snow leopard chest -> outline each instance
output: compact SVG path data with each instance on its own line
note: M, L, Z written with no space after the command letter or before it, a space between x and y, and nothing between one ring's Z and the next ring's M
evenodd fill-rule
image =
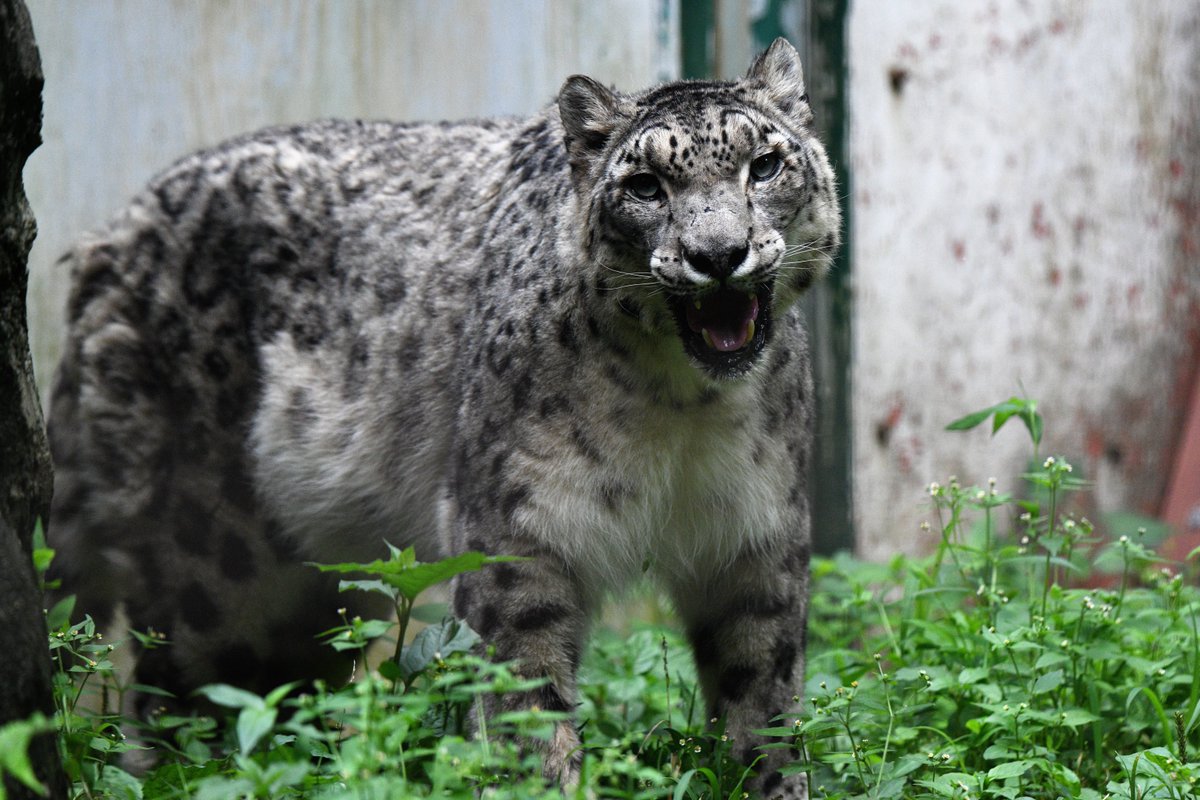
M648 570L665 577L696 577L701 571L719 571L745 549L768 546L773 538L785 536L788 526L786 497L793 479L786 442L767 436L763 410L756 405L754 387L745 387L734 395L697 408L662 407L649 403L626 404L619 415L604 414L603 392L596 400L592 412L600 411L589 425L574 423L564 432L543 431L534 447L520 449L512 459L512 469L533 477L531 494L513 521L560 551L566 562L575 565L582 583L598 591L615 590Z

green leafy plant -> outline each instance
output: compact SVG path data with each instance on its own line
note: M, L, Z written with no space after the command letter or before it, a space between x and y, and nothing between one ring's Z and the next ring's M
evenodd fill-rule
M1154 529L1137 518L1108 517L1127 527L1104 539L1089 520L1069 514L1069 496L1085 486L1065 458L1038 456L1044 424L1035 401L1012 398L952 423L954 431L1019 419L1029 433L1035 457L1019 491L1003 491L994 480L971 486L953 479L929 486L930 522L938 544L931 556L872 565L844 555L813 559L806 713L777 721L763 731L798 754L790 769L808 773L813 798L1066 798L1070 800L1194 798L1200 778L1200 590L1184 581L1182 568L1156 556ZM475 554L423 565L411 550L390 549L387 560L321 567L347 576L343 589L383 594L394 608L400 630L389 658L344 686L290 684L261 696L226 686L208 686L200 693L229 719L161 715L149 729L116 714L126 691L112 665L113 648L88 619L71 625L69 602L48 612L51 651L58 669L55 719L18 722L0 728L0 772L30 779L24 754L30 735L54 724L76 798L229 798L554 797L562 793L543 779L537 757L517 743L547 736L560 715L536 712L497 715L469 735L469 720L487 695L528 691L540 684L486 658L474 633L439 607L416 604L425 588L498 560ZM741 798L749 769L735 760L719 720L706 720L688 645L678 630L646 625L624 635L600 629L585 653L580 673L582 762L579 796L606 798ZM365 657L369 643L387 635L396 621L347 617L324 636L331 647ZM159 763L140 776L123 769L121 758L140 749L122 734L135 729L158 749ZM170 646L159 633L134 632L142 647ZM428 624L406 644L407 630L415 619ZM53 555L42 547L36 556L43 569Z
M964 486L955 479L928 487L940 544L929 559L897 558L889 565L867 569L846 560L816 563L812 629L810 662L809 713L789 734L808 757L797 764L810 770L817 798L1013 798L1194 797L1198 765L1189 759L1200 721L1200 651L1197 633L1200 592L1184 584L1181 571L1158 558L1136 530L1102 542L1091 522L1063 512L1064 496L1085 486L1064 458L1049 457L1024 476L1029 496L1021 500L999 490L993 479L984 486ZM992 418L994 432L1013 417L1023 420L1036 450L1044 427L1034 402L1014 398L951 423L951 430L966 430ZM1110 589L1087 585L1093 558L1119 564L1119 583Z

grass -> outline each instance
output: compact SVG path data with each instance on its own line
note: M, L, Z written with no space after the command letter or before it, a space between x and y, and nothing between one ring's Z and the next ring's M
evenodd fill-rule
M957 421L953 429L1020 420L1029 432L1035 457L1018 493L951 480L929 486L930 529L941 537L930 557L869 565L846 556L813 560L806 715L765 728L777 745L794 749L794 769L808 771L815 798L1033 798L1179 800L1197 797L1200 714L1200 593L1195 586L1196 552L1182 565L1159 560L1138 527L1102 540L1091 522L1066 512L1069 495L1084 486L1065 459L1038 455L1043 424L1034 404L1015 398ZM164 716L141 728L115 714L125 691L111 662L112 650L88 620L71 626L68 605L49 611L50 646L58 671L56 720L34 719L0 728L0 770L32 783L22 752L32 732L55 726L76 798L251 798L540 797L560 794L540 778L540 765L513 746L514 736L547 736L553 714L507 714L488 721L479 738L465 736L465 721L485 694L529 689L507 666L480 658L470 629L415 605L421 590L461 569L487 568L481 557L423 566L402 550L385 562L331 567L371 575L350 585L390 596L404 625L411 616L434 622L352 685L287 685L263 697L226 686L205 687L203 694L226 718ZM599 798L738 798L746 770L734 762L719 723L705 720L690 654L677 630L647 625L624 635L602 630L593 638L580 671L584 793ZM349 619L327 635L331 647L358 652L388 627L385 621ZM120 768L122 754L142 747L124 736L135 731L163 755L158 765L140 777ZM141 634L141 646L171 646Z

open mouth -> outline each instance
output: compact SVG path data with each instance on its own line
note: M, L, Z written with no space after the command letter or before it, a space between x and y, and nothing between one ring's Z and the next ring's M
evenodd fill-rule
M712 373L724 377L734 377L743 373L751 367L767 341L770 325L770 284L765 284L752 291L725 287L700 295L675 297L672 303L685 351Z

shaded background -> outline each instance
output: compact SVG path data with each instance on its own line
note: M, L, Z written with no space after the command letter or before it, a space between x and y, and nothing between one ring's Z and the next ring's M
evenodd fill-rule
M1044 452L1063 452L1094 485L1083 510L1101 521L1117 511L1167 516L1185 533L1200 494L1200 353L1200 0L1143 3L1103 0L891 2L884 0L301 0L28 0L46 75L44 144L30 159L24 178L41 230L31 255L30 320L35 364L44 398L61 348L67 273L56 261L80 232L101 225L153 174L189 151L263 125L327 116L428 119L527 113L550 101L566 76L579 71L629 91L675 77L736 76L760 46L783 33L801 48L818 117L843 178L848 225L847 246L834 275L809 298L820 406L814 497L817 539L824 550L853 546L868 558L926 549L924 486L954 474L968 484L996 476L1004 489L1016 489L1030 451L1023 431L948 433L942 427L957 416L1021 392L1039 400L1048 422Z

